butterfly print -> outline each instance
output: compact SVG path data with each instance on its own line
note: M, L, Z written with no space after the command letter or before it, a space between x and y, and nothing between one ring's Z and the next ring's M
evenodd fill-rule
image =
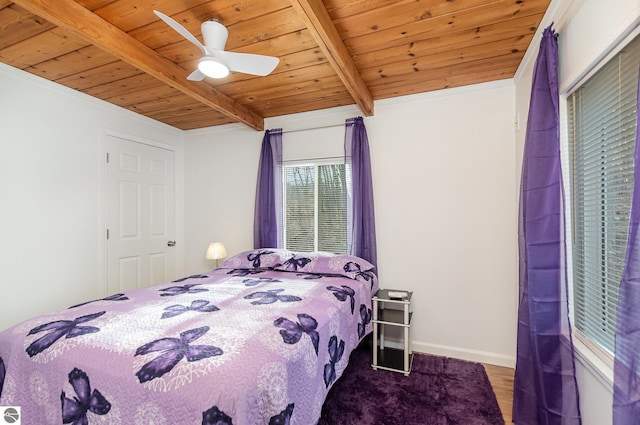
M256 300L251 302L251 304L256 305L272 304L278 301L285 302L293 302L302 300L300 297L291 295L277 295L285 289L273 289L262 292L256 292L245 296L244 299L251 299Z
M355 273L355 278L356 280L360 277L367 281L370 281L373 285L373 279L374 275L373 273L373 269L362 271L360 265L354 262L347 262L343 268L344 271L350 273Z
M252 262L254 268L259 268L261 265L261 256L274 253L274 251L264 250L262 250L254 254L249 254L247 255L247 259Z
M344 340L337 341L337 336L333 335L330 339L328 346L329 358L329 363L325 364L324 369L324 382L327 389L336 379L336 374L335 367L336 363L340 361L342 357L344 352L345 344Z
M213 407L204 412L203 411L203 416L202 425L232 425L232 419L226 414L217 407L218 406L213 406Z
M366 307L366 305L362 304L360 306L360 315L363 323L358 323L358 335L360 339L364 337L366 329L366 325L371 322L372 317L372 313L371 309Z
M316 330L318 323L313 317L307 314L297 314L298 322L294 322L283 317L278 318L274 322L274 326L283 328L279 331L285 344L296 344L301 338L303 333L307 334L310 338L314 347L316 355L318 354L319 338L319 334Z
M64 336L67 338L72 338L87 334L99 332L99 328L91 326L77 326L80 324L85 323L103 315L105 311L79 317L73 320L64 320L56 321L44 324L32 329L27 335L31 335L45 331L52 331L31 343L26 350L27 354L32 357L40 353L49 347L59 339Z
M162 376L172 370L185 356L188 362L192 362L211 357L222 355L223 353L222 349L214 346L200 345L191 346L190 344L201 337L211 329L207 326L204 327L192 329L181 333L179 338L164 338L150 342L142 346L137 349L135 355L144 355L154 352L163 352L159 356L144 365L136 374L140 383L146 382Z
M227 273L227 274L241 277L250 275L255 274L263 273L265 271L263 270L258 270L242 268L237 268L239 269L234 269L228 272Z
M340 301L344 302L348 297L350 300L351 314L354 314L355 300L354 298L355 292L353 289L348 286L343 285L339 288L334 286L328 286L327 289L333 292L333 295Z
M88 424L87 412L89 411L96 415L105 415L111 410L111 404L97 389L91 390L89 379L85 372L75 367L68 375L68 380L76 394L73 398L68 398L63 390L61 394L62 414L63 424L84 425Z
M299 273L295 276L302 277L306 280L311 280L320 279L324 276L322 274L308 273Z
M278 414L270 418L269 425L289 425L290 423L291 416L293 412L294 407L294 403L290 403L285 409Z
M6 368L3 360L0 356L0 398L1 398L4 385L5 378L6 374Z
M248 287L255 286L261 283L265 283L267 282L272 283L277 282L281 282L281 280L276 279L268 277L265 278L249 279L247 279L243 280L244 285Z
M197 279L208 278L208 275L196 274L187 277L182 278L172 281L173 283L182 282L189 279Z
M206 300L194 300L190 306L176 305L169 306L164 309L166 311L162 314L161 319L171 318L190 311L205 312L212 312L220 310L217 307Z
M101 301L122 301L129 300L129 298L122 293L118 293L118 294L111 295L107 297L100 299L89 301L69 307L68 309L74 308L91 303Z
M173 296L185 294L189 293L190 294L204 292L208 292L210 289L200 288L194 288L194 287L202 284L184 284L186 285L175 286L167 288L161 289L158 291L163 292L160 296Z
M294 255L291 258L285 261L282 265L285 269L289 270L290 269L294 271L298 271L298 268L302 268L306 266L312 260L309 258L302 257L296 259Z

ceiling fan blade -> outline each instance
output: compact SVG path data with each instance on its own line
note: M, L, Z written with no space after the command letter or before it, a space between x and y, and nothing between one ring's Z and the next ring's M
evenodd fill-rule
M152 11L167 24L186 39L198 47L201 51L203 55L207 55L208 53L204 45L194 36L185 28L180 24L168 16L156 10Z
M206 76L198 69L197 69L191 73L187 78L187 80L192 81L202 81Z
M229 68L232 71L255 75L261 76L265 76L269 74L275 69L279 62L279 59L275 57L255 54L231 52L219 50L215 50L214 55L223 61Z

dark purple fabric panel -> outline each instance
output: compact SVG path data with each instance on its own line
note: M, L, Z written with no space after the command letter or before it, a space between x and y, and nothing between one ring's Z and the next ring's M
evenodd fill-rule
M636 165L640 163L640 132L637 125L640 121L640 82L639 80L636 114L636 134L634 160L635 167L634 176L634 184L625 267L618 295L614 372L613 425L636 425L640 419L640 366L638 356L640 349L640 242L638 235L640 220L640 174Z
M550 25L544 32L534 72L524 152L520 198L519 239L520 268L517 358L514 391L513 422L519 425L579 425L581 421L578 404L578 394L568 312L564 243L564 211L559 139L558 79L556 34Z
M348 249L348 253L362 258L368 261L377 268L377 254L374 207L373 189L368 137L362 117L346 119L345 144L345 154L347 159L352 165L352 184L353 188L352 211L352 223L353 229L351 237L351 243Z
M3 359L0 356L0 397L2 396L2 392L3 390L6 373L6 370Z
M282 129L265 130L261 151L256 191L254 217L254 248L279 248L279 213L278 209L282 199L281 178L280 168L282 163Z

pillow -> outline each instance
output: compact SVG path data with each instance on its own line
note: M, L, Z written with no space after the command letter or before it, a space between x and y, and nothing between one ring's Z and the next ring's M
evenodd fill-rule
M248 269L270 269L322 275L338 275L357 280L362 279L369 281L375 276L374 266L363 258L345 254L335 254L324 252L296 252L283 249L266 248L247 251L238 254L227 259L221 266L225 268Z
M265 248L263 249L257 249L243 252L231 257L224 261L220 267L228 268L247 269L269 269L281 264L289 258L291 257L291 252L286 250L278 249Z
M344 254L335 254L323 252L314 252L310 253L298 252L289 252L289 256L285 261L278 265L274 266L275 270L300 272L323 275L338 275L347 277L351 279L361 279L370 280L375 273L374 266L365 260L355 256Z

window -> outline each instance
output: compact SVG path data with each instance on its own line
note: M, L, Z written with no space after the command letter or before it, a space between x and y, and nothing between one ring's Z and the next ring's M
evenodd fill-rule
M315 163L317 164L289 165L283 165L284 183L284 233L285 248L297 251L324 251L336 253L347 253L347 233L350 229L348 215L351 203L349 197L351 183L348 168L344 163Z
M591 340L612 354L614 350L617 296L624 266L634 173L634 149L635 139L638 71L640 67L640 36L631 42L567 98L567 116L568 120L572 235L573 306L575 327Z

